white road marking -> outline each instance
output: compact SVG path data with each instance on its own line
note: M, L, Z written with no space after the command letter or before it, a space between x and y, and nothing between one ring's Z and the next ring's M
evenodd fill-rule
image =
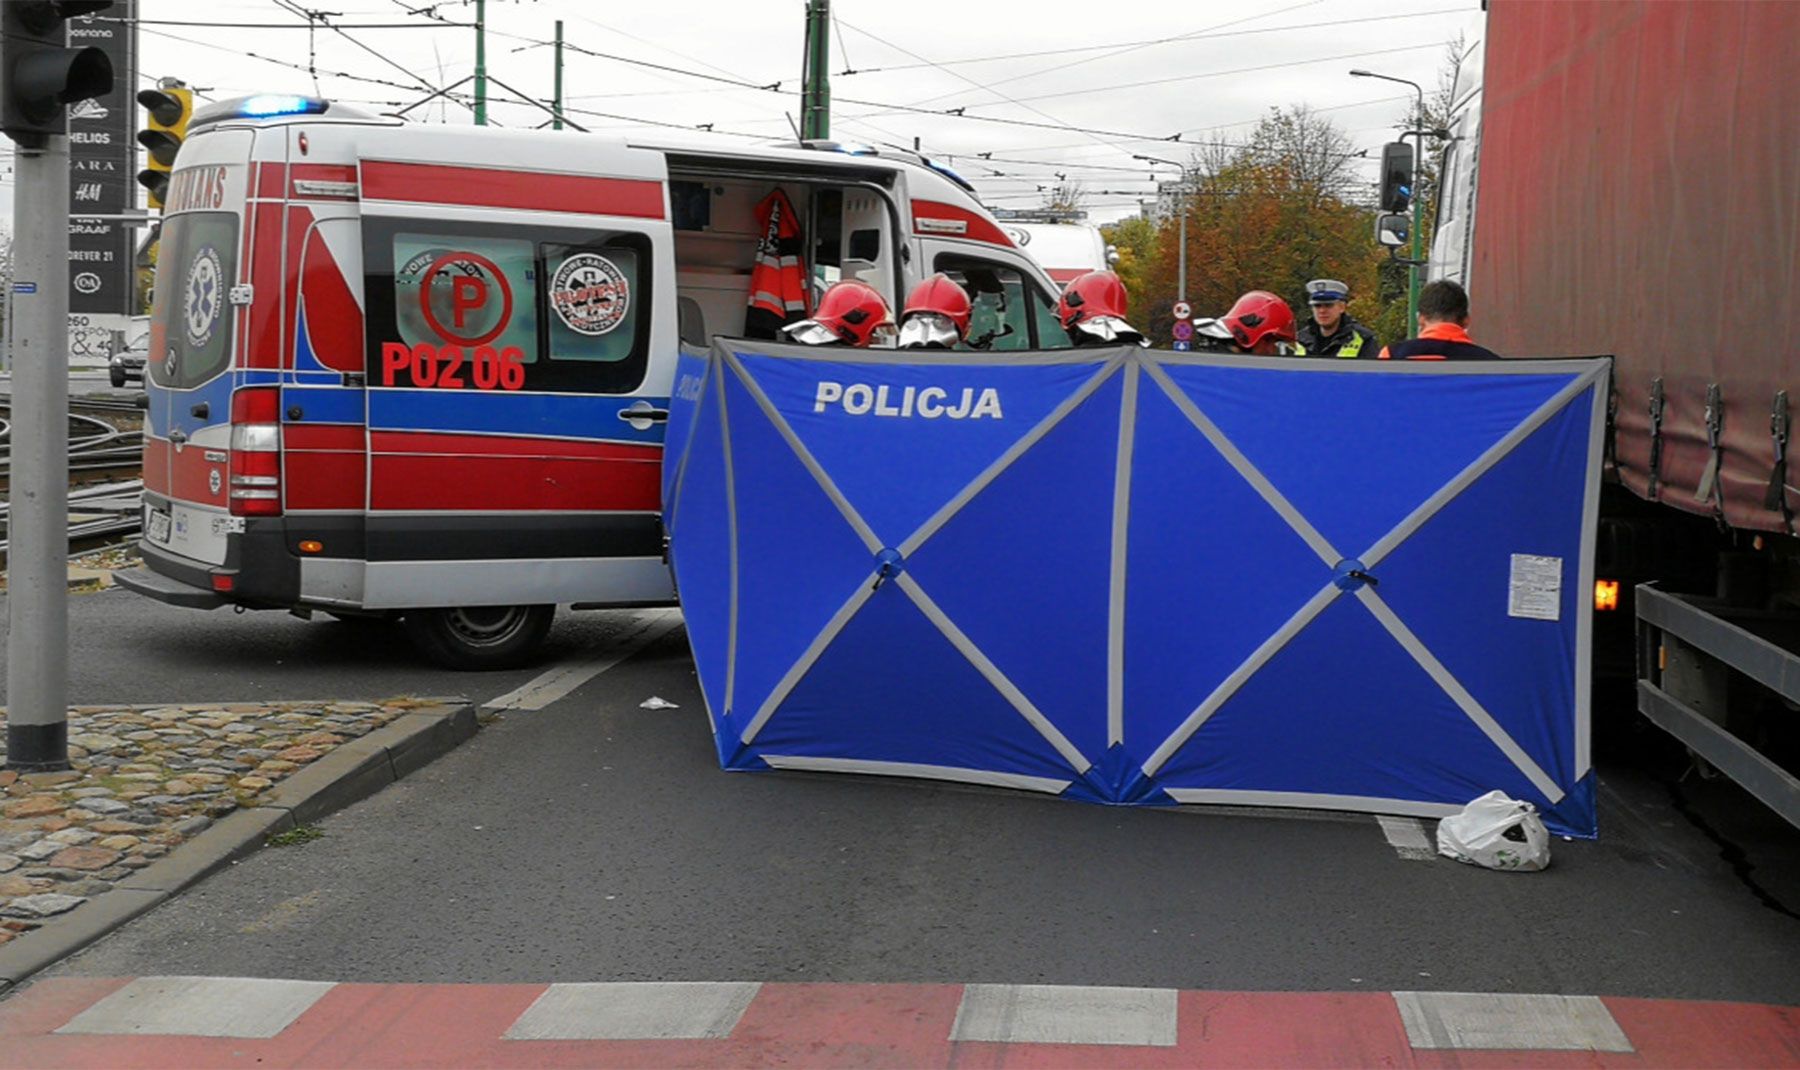
M239 1038L272 1038L279 1034L335 986L332 982L238 978L190 977L144 977L136 979L88 1008L55 1031L60 1034L117 1035L172 1035Z
M728 1037L762 986L757 982L609 982L552 984L505 1033L506 1040L619 1040L720 1039Z
M590 680L623 662L683 623L678 609L644 611L620 640L609 646L604 652L554 666L517 689L494 698L484 704L484 709L510 711L537 711L566 696Z
M1438 857L1435 845L1425 832L1422 822L1415 818L1378 815L1377 820L1387 841L1401 858L1407 860L1430 861Z
M950 1036L952 1041L1150 1046L1173 1047L1177 1041L1177 993L1172 989L1034 985L966 984Z
M1596 996L1394 992L1395 999L1412 1046L1416 1049L1484 1049L1634 1052L1634 1048L1602 1001Z

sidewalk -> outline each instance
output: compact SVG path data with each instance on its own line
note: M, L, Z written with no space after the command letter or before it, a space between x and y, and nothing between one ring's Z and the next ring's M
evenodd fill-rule
M827 1067L1632 1067L1800 1065L1800 1010L1756 1005L1569 996L1424 993L1254 993L1020 985L852 985L737 982L519 985L384 985L232 978L79 979L42 981L0 1005L0 1067L539 1067L782 1066Z

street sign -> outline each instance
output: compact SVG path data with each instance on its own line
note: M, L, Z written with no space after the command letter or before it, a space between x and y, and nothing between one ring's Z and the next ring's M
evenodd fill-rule
M1183 352L1191 351L1191 343L1184 340L1179 340L1174 342L1172 347L1174 351Z
M1192 338L1194 331L1193 324L1187 318L1177 319L1173 326L1173 337L1180 342L1186 342Z
M1179 320L1187 320L1191 315L1192 310L1189 304L1185 301L1179 301L1174 304L1172 311L1174 317Z

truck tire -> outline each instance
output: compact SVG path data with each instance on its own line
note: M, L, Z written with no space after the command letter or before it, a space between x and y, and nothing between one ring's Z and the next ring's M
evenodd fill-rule
M457 671L483 671L509 669L523 665L536 653L552 624L555 609L553 605L462 607L411 610L402 618L408 636L421 653L440 666Z

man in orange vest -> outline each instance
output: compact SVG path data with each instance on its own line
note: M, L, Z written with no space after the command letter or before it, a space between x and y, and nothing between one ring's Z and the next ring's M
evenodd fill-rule
M758 203L755 212L762 231L751 276L744 335L749 338L772 339L779 337L780 328L806 315L805 269L801 259L801 231L793 206L783 191L777 188Z
M1439 280L1428 284L1421 290L1418 311L1419 336L1382 348L1380 359L1444 360L1449 359L1501 359L1498 354L1474 343L1466 330L1469 319L1469 298L1463 287L1453 281Z

